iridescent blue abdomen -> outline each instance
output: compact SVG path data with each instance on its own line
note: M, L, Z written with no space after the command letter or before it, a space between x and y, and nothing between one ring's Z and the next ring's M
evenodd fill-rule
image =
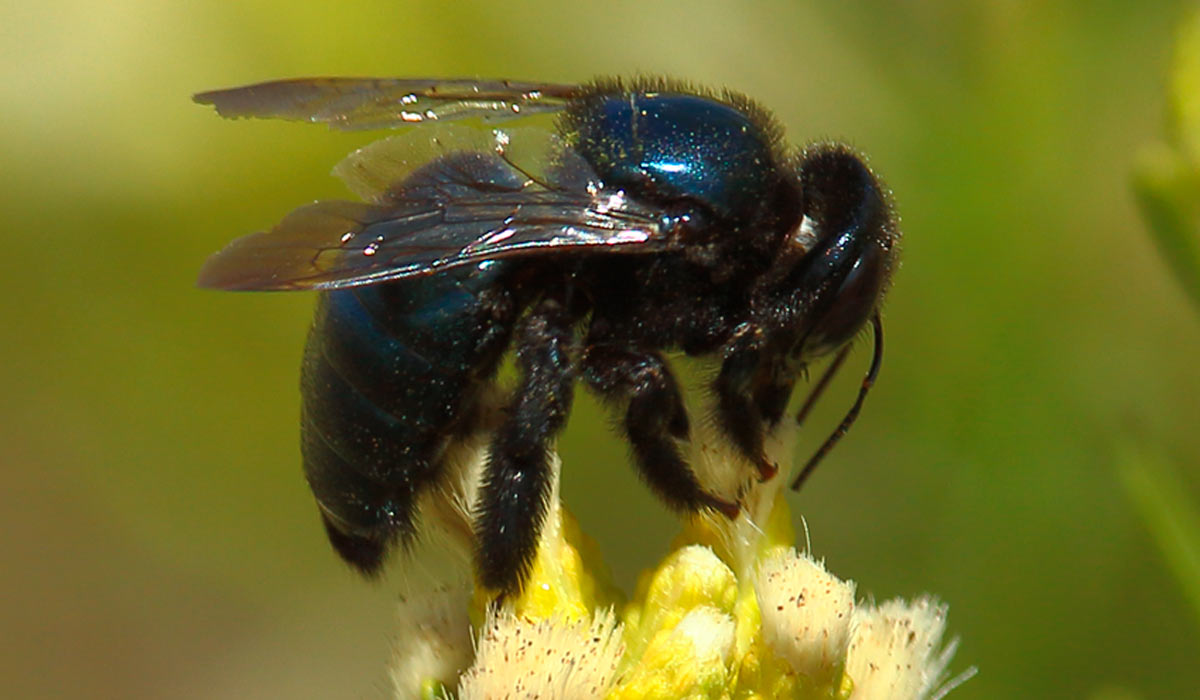
M476 406L507 345L515 313L508 293L500 284L507 271L503 263L487 262L435 275L322 293L306 347L302 375L302 447L305 471L334 544L342 555L369 571L377 567L396 534L411 534L416 500L422 488L439 477L442 457L450 437L470 428Z

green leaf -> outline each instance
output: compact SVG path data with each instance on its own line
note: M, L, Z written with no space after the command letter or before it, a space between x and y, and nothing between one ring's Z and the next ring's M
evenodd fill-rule
M1163 145L1145 149L1141 155L1134 176L1134 190L1150 229L1166 261L1194 303L1200 308L1200 173L1193 162L1187 160L1177 151Z
M1193 302L1200 308L1200 11L1196 11L1180 26L1173 57L1168 92L1168 146L1156 145L1142 151L1135 167L1133 186L1140 205L1163 256Z
M1200 624L1200 508L1186 496L1191 491L1180 479L1174 467L1162 457L1128 443L1118 449L1117 466L1124 488L1146 525L1156 545L1190 605L1198 624Z

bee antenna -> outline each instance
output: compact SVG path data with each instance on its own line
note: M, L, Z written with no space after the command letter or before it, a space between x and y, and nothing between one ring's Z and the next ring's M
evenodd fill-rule
M849 354L850 346L848 343L837 355L826 369L818 382L810 392L803 405L797 415L795 421L797 426L802 425L811 410Z
M882 362L883 350L882 322L877 310L872 319L872 324L874 339L874 351L871 365L863 380L856 400L839 425L809 460L791 485L792 490L798 491L820 462L839 440L846 434L857 418L867 394L875 382ZM804 418L812 404L844 360L847 350L843 349L822 378L797 416L798 423Z

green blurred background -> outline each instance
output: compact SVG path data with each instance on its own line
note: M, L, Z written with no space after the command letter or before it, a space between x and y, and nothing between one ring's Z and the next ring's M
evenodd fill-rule
M235 236L269 226L296 204L347 193L328 171L344 153L376 137L279 122L224 121L188 100L194 91L272 78L311 75L476 75L574 82L599 74L665 73L747 92L777 113L793 142L839 137L866 151L895 192L905 231L903 262L887 307L887 354L881 380L857 427L792 503L806 517L816 554L877 599L933 591L951 604L950 630L963 639L954 668L977 664L981 673L952 697L1188 697L1200 683L1200 626L1117 476L1122 445L1147 446L1179 469L1183 497L1199 500L1200 324L1148 237L1130 194L1129 173L1138 147L1160 138L1170 45L1187 3L985 1L818 3L450 3L161 0L8 2L0 32L0 205L6 224L0 346L0 641L0 680L6 697L170 698L383 697L394 584L365 585L333 559L301 476L297 443L298 363L312 296L201 292L191 285L204 258ZM626 585L665 548L676 526L627 468L624 449L585 397L563 441L566 497ZM806 456L846 407L868 354L859 350L796 450Z

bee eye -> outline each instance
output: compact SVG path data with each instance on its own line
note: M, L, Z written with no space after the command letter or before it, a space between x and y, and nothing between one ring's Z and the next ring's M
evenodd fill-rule
M849 342L864 325L875 309L887 278L887 255L880 244L873 242L864 248L839 286L829 298L828 305L816 320L808 333L801 352L804 356L815 357L829 353Z
M814 357L834 351L852 339L873 313L886 285L893 257L894 229L882 188L862 160L846 149L834 146L814 148L806 157L801 167L801 178L805 203L805 222L812 222L808 236L818 242L803 262L796 288L807 296L809 312L801 343L793 351L803 357Z

